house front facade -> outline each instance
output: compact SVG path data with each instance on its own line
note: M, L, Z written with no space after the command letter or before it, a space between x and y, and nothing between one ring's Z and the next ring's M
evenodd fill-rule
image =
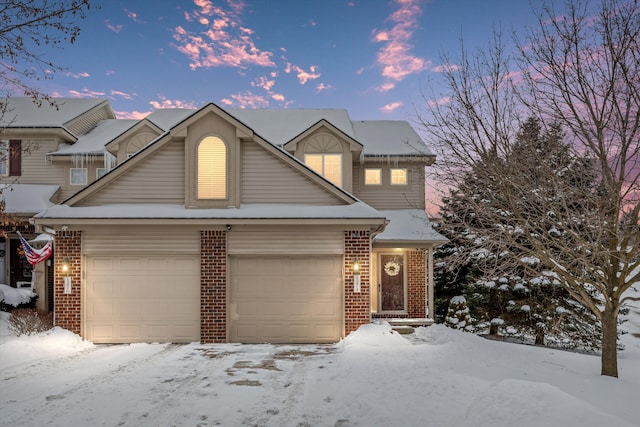
M49 165L71 159L69 165L106 168L78 191L54 201L32 217L33 232L51 235L55 240L53 298L54 323L97 343L146 342L235 342L308 343L335 342L374 318L427 319L432 311L431 249L445 240L431 228L425 213L424 171L435 160L410 125L397 121L353 121L345 110L227 110L210 103L197 110L159 109L140 122L104 117L72 143L64 143L47 152Z

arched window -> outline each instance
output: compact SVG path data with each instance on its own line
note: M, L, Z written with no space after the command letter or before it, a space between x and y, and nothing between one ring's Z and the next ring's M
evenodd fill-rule
M319 133L310 138L305 148L304 161L307 166L333 183L338 186L342 186L342 154L343 150L342 146L337 138L327 133Z
M203 139L198 146L197 153L197 199L225 199L227 196L227 148L224 142L220 138L211 136Z

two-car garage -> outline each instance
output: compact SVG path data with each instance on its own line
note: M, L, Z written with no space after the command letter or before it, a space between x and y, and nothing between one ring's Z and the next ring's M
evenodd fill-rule
M198 230L163 233L151 228L130 229L126 239L113 239L108 231L97 228L83 233L84 254L83 337L98 343L145 342L199 342L201 323L200 242ZM275 343L337 342L343 334L343 241L339 232L314 234L302 233L296 230L272 230L268 232L252 229L228 232L226 311L227 341L248 343L267 342ZM313 238L313 254L309 248L309 238ZM167 253L167 247L174 248L174 253Z

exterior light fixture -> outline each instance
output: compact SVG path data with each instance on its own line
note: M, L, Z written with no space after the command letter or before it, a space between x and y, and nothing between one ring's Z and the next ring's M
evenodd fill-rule
M361 270L360 272L361 266L360 261L356 258L352 265L353 274L354 286L354 292L358 293L361 292L361 275L360 277Z
M63 259L62 268L62 272L67 273L70 271L70 262L69 258L65 258Z

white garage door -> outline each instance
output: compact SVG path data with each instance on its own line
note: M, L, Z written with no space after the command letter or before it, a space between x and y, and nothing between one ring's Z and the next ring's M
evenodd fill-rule
M341 337L343 328L342 289L342 256L271 257L251 256L232 256L230 260L230 301L228 314L230 333L230 341L248 343L268 342L273 343L306 343L337 342Z
M192 342L200 340L200 270L199 257L191 255L173 256L104 256L92 255L85 258L87 275L85 290L85 317L84 321L85 337L97 343L166 342Z

